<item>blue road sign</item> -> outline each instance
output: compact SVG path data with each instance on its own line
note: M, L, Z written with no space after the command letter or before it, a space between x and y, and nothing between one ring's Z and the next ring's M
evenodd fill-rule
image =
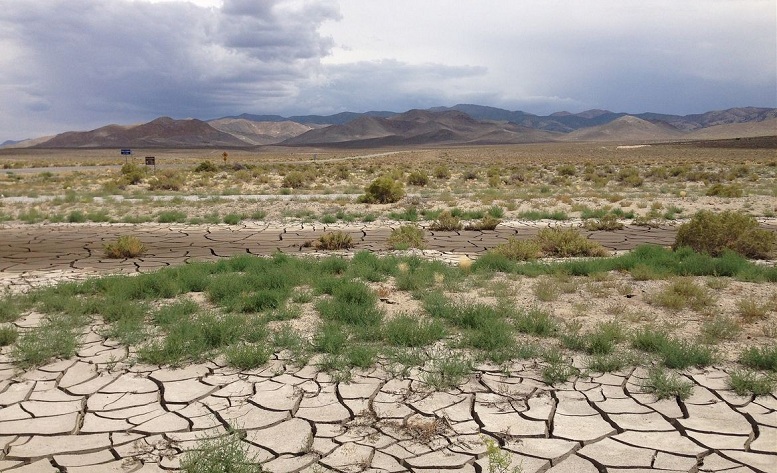
M121 155L131 155L132 153L131 149L121 149Z

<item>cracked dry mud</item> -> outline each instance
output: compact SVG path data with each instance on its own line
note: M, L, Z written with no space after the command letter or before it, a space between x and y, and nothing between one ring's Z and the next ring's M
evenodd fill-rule
M0 245L0 286L20 290L47 282L82 278L100 274L145 272L190 261L211 261L240 254L269 255L278 251L294 254L308 254L317 252L313 247L305 247L306 242L315 240L327 231L342 230L353 237L354 251L368 250L380 253L389 250L386 241L392 229L399 225L366 224L361 226L310 224L283 225L254 223L236 226L220 225L205 226L150 224L137 225L97 224L60 224L4 226ZM527 238L550 224L538 222L503 223L494 231L427 232L427 255L456 262L461 255L474 257L506 241L510 237ZM627 225L623 230L586 232L589 237L612 250L630 250L643 243L672 245L677 230L671 226L656 228ZM121 235L136 235L148 248L144 256L129 260L108 259L104 256L103 245L116 240Z
M177 469L182 451L193 448L200 439L222 435L230 425L246 430L244 442L267 471L373 471L378 472L489 471L483 435L497 438L523 472L636 472L650 470L697 472L777 472L777 396L740 397L728 389L725 368L685 371L680 375L694 384L693 395L686 400L657 400L640 387L647 374L643 367L604 375L595 374L552 386L544 383L537 362L515 362L507 368L480 364L467 382L446 392L433 392L421 380L425 374L416 368L405 378L392 377L380 363L370 370L357 371L350 383L336 382L312 364L297 368L278 354L262 369L241 371L212 362L173 369L128 363L130 350L100 336L104 327L95 324L84 331L77 357L18 373L4 351L0 356L0 448L5 452L0 471L31 472L151 472ZM23 227L9 232L0 252L1 273L21 287L41 283L53 270L72 278L103 272L137 272L194 259L208 259L246 252L264 254L280 249L297 251L301 242L314 238L319 229L240 229L220 226L196 233L192 227L141 226L137 227L47 226L45 231ZM449 255L474 254L516 232L514 228L496 232L444 234L430 246ZM101 259L101 243L126 232L152 239L150 256L139 260L115 261ZM671 229L652 230L628 228L620 233L607 233L607 246L616 249L646 241L665 243L673 238ZM388 228L364 232L356 247L382 250ZM37 322L31 317L18 321L19 326L31 326Z

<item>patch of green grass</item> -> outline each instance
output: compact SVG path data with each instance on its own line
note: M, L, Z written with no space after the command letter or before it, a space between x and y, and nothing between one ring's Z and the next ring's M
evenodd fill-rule
M687 308L698 311L708 308L714 305L715 301L713 294L705 288L695 283L691 278L685 277L681 277L673 280L663 289L649 296L648 301L653 304L675 311L677 311Z
M760 304L756 301L750 298L745 298L738 301L736 305L737 307L737 314L746 322L750 322L767 318L772 306L768 303Z
M569 378L578 374L578 370L571 364L571 361L565 358L560 350L551 348L546 350L542 356L545 365L541 371L544 381L548 384L554 384L566 382Z
M703 322L700 332L700 339L703 343L710 344L715 344L723 340L730 340L734 338L742 330L734 318L723 315L717 315Z
M342 325L335 322L326 322L321 327L314 338L313 343L313 347L316 352L330 354L339 354L343 351L348 340L348 334Z
M400 212L391 212L387 215L390 219L400 221L407 221L414 222L418 221L419 217L419 213L417 207L413 206L409 206L404 209Z
M67 222L72 223L83 223L87 221L87 219L85 215L82 211L76 210L75 211L71 211L67 216L66 218Z
M692 394L693 386L692 382L681 378L677 375L670 372L662 368L656 367L650 370L648 374L648 378L643 381L642 388L647 392L655 394L658 399L668 399L673 398L686 399Z
M23 369L39 366L55 358L69 358L75 355L78 342L77 338L81 329L86 322L86 318L69 315L58 314L46 317L41 325L20 334L12 347L10 355L16 365Z
M511 319L513 320L515 327L519 332L542 337L548 337L553 335L557 330L557 324L549 312L536 308L518 311L511 315Z
M472 365L471 361L458 355L452 355L447 357L433 360L430 364L429 368L422 377L422 381L439 391L451 389L461 384L470 374L472 369Z
M692 366L701 368L711 365L715 359L713 351L710 347L687 341L672 340L661 349L659 353L662 358L663 364L669 368L680 369L684 369Z
M404 225L392 230L387 241L389 248L397 250L405 250L411 248L417 248L422 249L426 247L425 235L423 229L415 225Z
M103 210L100 210L91 212L85 215L85 218L92 222L99 223L110 222L111 218L107 211Z
M7 346L13 344L16 340L18 336L18 332L14 326L2 326L0 329L0 347Z
M264 472L258 460L254 455L250 454L251 446L242 440L243 435L239 432L233 430L226 435L210 439L203 439L199 441L195 449L185 452L181 457L181 472L186 473L259 473Z
M497 205L493 205L487 209L487 214L490 216L494 218L499 219L503 218L505 214L505 210L501 207Z
M774 372L777 372L777 345L773 344L774 345L759 347L748 347L741 355L739 361L747 367L759 370L766 370Z
M737 369L731 372L729 380L729 387L740 396L763 396L770 395L777 387L777 378L773 375L760 375L754 371Z
M377 358L378 352L378 348L372 345L361 343L354 343L347 346L344 355L349 367L356 367L365 369L373 366Z
M235 213L232 213L228 214L223 217L223 221L225 224L232 225L237 225L241 223L241 222L245 217L244 215Z
M715 355L712 349L708 346L670 337L666 331L649 327L646 327L632 334L631 342L633 347L646 352L657 354L661 359L665 367L677 369L684 369L692 366L703 367L711 365L715 360Z
M386 322L384 326L384 336L386 341L395 346L404 347L422 347L444 338L446 335L445 327L439 321L433 320L426 320L420 319L416 316L405 314L401 314Z
M157 223L185 223L187 219L187 216L185 212L173 210L163 211L157 214Z
M623 327L617 322L611 321L609 322L602 322L597 325L594 330L586 335L586 351L592 355L609 355L614 352L616 344L624 338Z
M532 210L528 211L525 211L518 214L518 219L525 220L533 221L542 220L553 220L560 221L567 220L569 217L565 212L561 211L547 211Z
M12 322L18 319L22 313L22 303L21 298L12 296L9 294L0 297L0 322Z
M587 369L594 372L605 373L619 371L624 369L634 364L634 360L622 353L610 353L608 354L597 354L590 356L587 360Z
M224 351L224 355L229 366L244 370L248 370L260 367L268 362L271 354L266 346L259 344L238 343L228 346Z

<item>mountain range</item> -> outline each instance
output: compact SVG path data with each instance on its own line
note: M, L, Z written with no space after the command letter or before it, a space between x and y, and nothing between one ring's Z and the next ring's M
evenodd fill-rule
M580 113L559 112L544 116L477 105L461 104L451 107L438 107L401 113L378 111L362 113L346 112L328 116L314 115L286 117L275 115L249 115L229 116L211 120L159 118L140 125L108 125L94 130L82 132L71 131L52 136L17 142L6 142L1 147L86 148L136 147L143 148L190 148L201 147L238 148L268 145L291 146L380 147L412 145L503 144L564 141L640 142L719 139L760 136L777 136L777 108L744 107L683 116L653 113L630 114L591 109Z

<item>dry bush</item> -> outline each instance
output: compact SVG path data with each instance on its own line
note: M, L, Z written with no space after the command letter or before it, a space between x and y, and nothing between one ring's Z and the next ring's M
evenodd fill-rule
M145 245L136 236L125 235L118 238L116 242L104 244L105 257L118 259L119 258L134 258L143 254L146 250Z
M480 220L474 223L469 224L465 228L465 230L473 231L490 230L494 230L501 222L501 220L490 215L486 215Z
M545 256L560 257L599 257L608 256L609 252L599 243L589 240L575 229L548 228L540 230L536 237L536 240Z
M333 232L328 232L322 235L316 243L316 248L322 250L339 250L352 248L353 244L352 237L347 233L340 231Z
M184 180L175 170L165 170L158 173L154 178L149 181L149 190L166 190L179 191L184 185Z
M462 229L462 224L459 218L455 216L448 210L441 212L437 219L430 225L429 229L433 231L456 231Z
M388 244L391 249L395 249L402 250L410 248L415 248L422 249L426 247L425 235L423 229L415 225L404 225L392 230L388 240Z
M731 211L716 213L709 211L700 211L692 217L691 221L679 227L673 248L689 247L698 252L708 254L712 256L720 256L725 250L730 250L748 258L761 259L768 259L772 257L777 247L777 235L770 231L759 228L757 220L753 217L739 212Z
M395 180L388 176L384 176L376 179L368 186L365 189L365 194L359 197L359 202L366 203L376 203L382 204L398 202L404 196L404 186L400 181Z
M509 237L507 242L499 245L492 250L493 253L500 255L510 260L517 261L524 261L537 259L542 256L541 249L538 243L534 239L526 240L520 240L514 237Z

